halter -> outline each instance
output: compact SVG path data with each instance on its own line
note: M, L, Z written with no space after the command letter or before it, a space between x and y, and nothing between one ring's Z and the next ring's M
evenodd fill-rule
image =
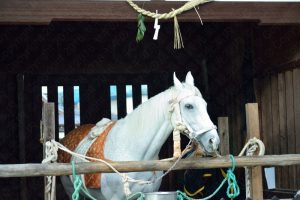
M196 96L195 92L191 94L189 94L179 97L181 96L178 96L170 101L171 105L170 113L175 113L175 125L174 129L176 129L176 128L182 131L183 134L187 136L191 139L195 139L196 135L194 135L195 132L182 116L180 108L180 103L182 100L192 96ZM200 131L198 131L196 132L200 135L210 131L214 129L217 129L216 125L213 124L212 126L202 128Z
M174 157L178 157L180 153L176 152L179 148L181 153L180 140L180 133L184 134L185 135L190 139L192 140L196 140L196 136L195 132L186 120L182 118L182 116L180 108L180 103L182 100L192 96L196 96L196 94L194 93L190 93L188 94L180 96L181 95L179 95L171 100L170 103L171 107L170 110L171 116L170 114L171 125L172 123L172 113L176 114L175 115L175 126L173 131L174 149ZM212 126L202 128L201 130L197 131L198 135L201 135L212 130L217 129L216 125L213 124ZM205 148L203 147L204 145L199 141L198 141L202 148L203 148L204 152L206 152Z

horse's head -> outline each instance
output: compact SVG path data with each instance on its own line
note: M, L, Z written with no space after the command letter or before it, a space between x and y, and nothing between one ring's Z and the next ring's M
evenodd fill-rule
M200 144L207 154L211 154L215 153L218 147L220 140L217 132L216 127L211 120L207 112L207 103L203 98L199 90L194 85L194 81L193 77L190 72L188 72L184 83L181 83L177 78L174 72L174 78L173 76L174 84L174 97L171 102L173 109L171 120L174 127L181 125L185 126L187 135L189 138L195 140Z

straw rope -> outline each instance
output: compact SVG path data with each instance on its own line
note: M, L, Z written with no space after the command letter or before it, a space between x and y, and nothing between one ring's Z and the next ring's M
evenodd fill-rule
M127 0L128 4L134 9L138 12L146 16L153 18L163 19L167 19L174 18L175 16L180 14L197 6L203 4L207 3L213 1L211 0L192 0L187 2L182 6L179 8L175 10L173 10L168 13L164 13L160 14L145 10L146 9L141 8L131 0Z

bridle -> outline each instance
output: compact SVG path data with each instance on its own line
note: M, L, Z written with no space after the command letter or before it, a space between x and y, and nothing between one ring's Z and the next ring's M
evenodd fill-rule
M203 144L201 144L201 142L195 139L199 135L201 135L210 131L213 130L217 129L216 125L213 124L212 126L205 127L198 131L197 130L197 135L196 134L195 132L189 124L182 116L181 110L180 107L180 103L182 100L192 96L198 96L194 93L192 92L185 95L179 96L181 95L178 95L170 101L170 110L169 110L171 115L170 116L171 123L174 129L174 131L178 131L183 134L187 136L190 139L198 142L202 147L204 151L206 151ZM172 121L172 115L175 115L175 121L173 124Z

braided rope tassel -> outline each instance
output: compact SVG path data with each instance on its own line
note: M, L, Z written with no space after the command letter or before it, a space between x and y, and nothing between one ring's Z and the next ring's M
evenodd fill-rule
M182 36L180 30L179 24L177 18L176 14L174 17L174 49L179 49L184 48Z

